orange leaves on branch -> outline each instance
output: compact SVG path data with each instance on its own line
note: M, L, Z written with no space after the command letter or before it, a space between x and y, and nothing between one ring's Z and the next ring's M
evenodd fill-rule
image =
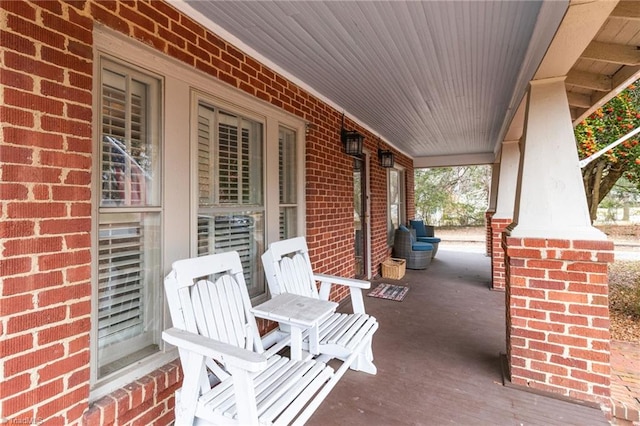
M597 109L588 117L575 127L574 131L579 155L581 159L587 158L602 149L610 145L624 136L634 129L640 127L640 86L639 81L630 86L608 102L603 106ZM620 144L606 152L601 159L605 161L604 176L607 172L607 169L612 168L625 170L624 176L630 181L635 183L640 189L640 146L637 136Z

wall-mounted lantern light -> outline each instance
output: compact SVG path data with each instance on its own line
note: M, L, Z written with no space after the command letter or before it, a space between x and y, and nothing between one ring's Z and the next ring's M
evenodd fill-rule
M344 112L342 116L341 138L344 148L346 154L354 156L361 156L362 154L364 136L356 131L349 131L344 128Z
M393 168L394 166L394 155L392 151L388 150L384 150L380 149L380 143L378 143L378 156L381 167L386 168Z

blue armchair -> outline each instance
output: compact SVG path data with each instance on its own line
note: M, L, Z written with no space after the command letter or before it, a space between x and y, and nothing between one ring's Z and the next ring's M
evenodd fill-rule
M432 226L425 225L423 220L410 220L410 227L415 230L416 239L420 242L424 242L432 244L434 248L433 247L432 257L436 257L435 256L438 250L439 243L441 242L441 239L434 236L434 227Z

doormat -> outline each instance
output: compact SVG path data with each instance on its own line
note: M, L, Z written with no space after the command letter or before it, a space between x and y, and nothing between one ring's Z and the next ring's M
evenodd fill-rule
M367 294L369 296L379 298L392 300L397 301L402 301L407 293L410 287L404 286L381 283L372 291Z

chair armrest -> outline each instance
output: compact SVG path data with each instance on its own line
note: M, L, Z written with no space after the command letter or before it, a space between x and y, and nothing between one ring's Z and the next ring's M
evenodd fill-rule
M346 285L344 286L355 287L362 289L369 289L372 284L368 281L351 278L345 278L331 275L321 274L314 274L314 279L323 283L326 282L331 284Z
M323 274L314 274L314 279L321 282L321 286L319 294L320 299L324 300L328 300L332 284L344 285L349 287L353 312L365 314L364 304L361 289L369 289L371 285L370 281L360 280L361 279L346 278Z
M163 340L181 349L214 359L228 366L237 368L251 372L255 372L263 370L267 365L267 358L262 354L257 353L193 333L175 328L171 328L162 332Z

